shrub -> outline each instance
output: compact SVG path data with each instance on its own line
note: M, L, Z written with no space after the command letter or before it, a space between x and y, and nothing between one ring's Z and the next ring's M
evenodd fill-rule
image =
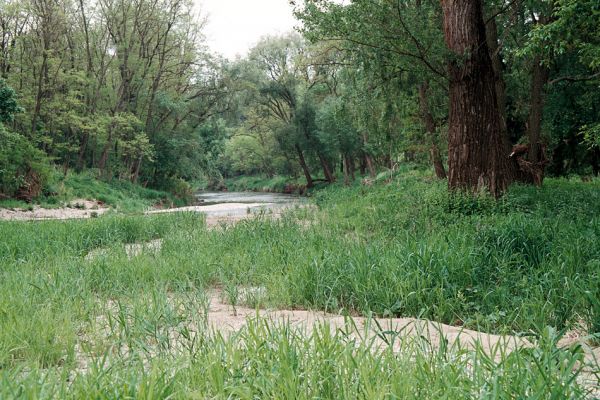
M37 149L24 137L16 133L8 131L0 123L0 194L9 197L16 197L20 199L30 201L34 198L39 196L47 183L50 175L50 167L47 158L43 152Z
M192 187L189 183L184 180L180 178L172 177L166 183L164 189L169 192L179 200L180 200L181 204L192 204L195 199L194 191Z

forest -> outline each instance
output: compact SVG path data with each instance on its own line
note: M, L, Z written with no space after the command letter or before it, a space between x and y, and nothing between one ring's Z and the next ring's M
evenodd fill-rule
M598 3L593 0L466 2L463 6L443 7L435 1L310 1L290 3L299 21L298 32L264 38L245 56L232 61L210 52L203 41L203 21L187 0L8 0L0 9L0 58L2 122L0 157L0 195L28 200L52 193L52 181L70 172L88 172L100 180L124 180L185 196L201 181L218 188L225 178L246 175L300 177L309 189L317 182L349 181L406 163L428 165L454 189L485 190L499 197L513 181L540 185L545 176L596 175L600 172L600 36ZM468 27L468 32L456 32L456 26Z
M0 399L503 399L600 400L600 2L596 0L283 0L296 20L296 29L264 36L238 57L228 57L211 47L207 0L2 0L0 8ZM219 0L225 7L228 17L249 0ZM270 13L269 0L251 0L260 12ZM227 20L232 33L243 28Z

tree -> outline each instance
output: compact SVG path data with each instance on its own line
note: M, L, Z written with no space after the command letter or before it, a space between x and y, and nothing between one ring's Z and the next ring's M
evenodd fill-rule
M48 174L48 162L44 153L34 147L26 138L19 134L6 129L4 124L12 121L15 114L22 111L16 100L16 93L11 87L7 86L4 80L0 79L0 197L16 197L29 201L38 196L43 188Z
M510 152L507 140L502 131L501 111L498 106L494 72L487 42L485 25L482 13L482 5L480 0L442 0L445 40L453 58L448 63L450 84L449 143L449 188L454 189L478 190L486 189L496 197L505 192L514 178L514 172L508 156Z

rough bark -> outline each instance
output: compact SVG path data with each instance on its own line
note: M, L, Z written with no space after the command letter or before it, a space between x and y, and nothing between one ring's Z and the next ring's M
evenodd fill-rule
M444 165L443 164L441 154L436 138L436 128L434 119L430 111L427 94L429 87L428 81L419 86L419 100L421 115L421 117L425 126L428 137L430 148L430 153L432 162L437 178L442 179L446 179L447 177Z
M507 124L506 109L507 105L506 96L506 86L503 73L504 67L500 54L500 46L498 36L498 30L495 18L490 18L486 25L486 37L493 68L497 102L501 117L501 130L506 136L507 130Z
M486 189L493 195L497 197L507 190L514 177L514 165L508 157L510 150L508 142L502 131L501 112L498 105L493 67L487 43L485 24L483 18L481 0L441 0L444 17L444 32L446 44L452 55L448 63L450 100L449 131L449 189L476 191Z

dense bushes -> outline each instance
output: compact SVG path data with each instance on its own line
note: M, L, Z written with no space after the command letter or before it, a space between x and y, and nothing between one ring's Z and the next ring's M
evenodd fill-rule
M50 172L50 168L47 158L43 152L35 148L29 141L19 134L9 131L0 124L0 197L15 197L24 200L30 201L34 198L39 196L47 183Z

